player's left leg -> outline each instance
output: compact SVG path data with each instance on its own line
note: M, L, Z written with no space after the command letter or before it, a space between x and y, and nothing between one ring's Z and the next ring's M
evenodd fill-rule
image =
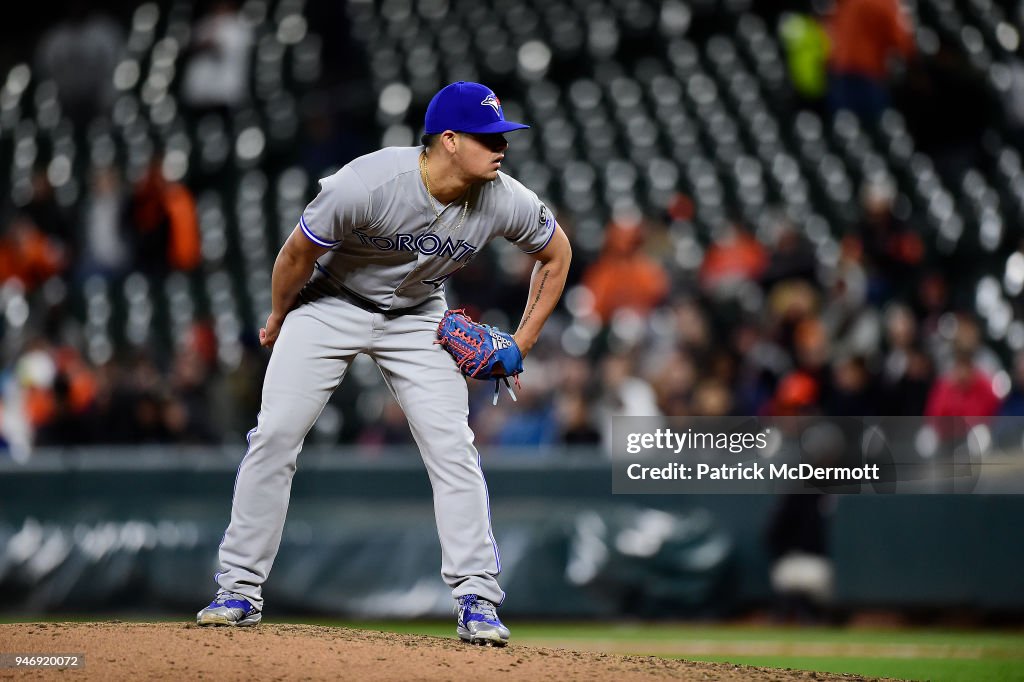
M491 528L488 494L477 451L473 444L473 434L468 424L468 393L466 381L447 352L434 343L436 327L444 311L439 301L423 313L412 313L386 318L385 333L373 342L370 353L405 413L425 464L432 485L436 520L442 552L442 577L452 588L454 597L477 595L497 605L503 601L504 595L496 579L500 571L500 558Z

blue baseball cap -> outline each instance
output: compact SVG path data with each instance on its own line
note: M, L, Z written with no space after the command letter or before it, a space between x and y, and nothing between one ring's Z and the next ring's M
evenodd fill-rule
M443 88L433 97L428 106L425 117L425 134L437 134L447 130L479 134L502 133L527 128L531 126L505 120L500 102L491 89L479 83L460 81Z

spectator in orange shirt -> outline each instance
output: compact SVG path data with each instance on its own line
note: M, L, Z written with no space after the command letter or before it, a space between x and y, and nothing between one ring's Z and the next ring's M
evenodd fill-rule
M95 442L104 435L97 428L95 408L95 400L98 388L96 378L91 369L72 347L49 348L57 372L50 387L44 389L36 388L36 400L41 401L35 408L45 407L45 412L37 414L33 423L37 429L35 439L36 445L76 445Z
M669 279L662 265L642 251L644 237L642 224L622 222L610 224L601 255L583 274L582 283L594 295L594 309L604 324L609 322L618 309L631 309L644 316L664 300L669 290Z
M831 47L828 61L830 70L828 101L830 110L849 109L865 121L874 122L889 105L890 100L887 84L889 75L888 60L897 54L906 59L914 53L914 41L909 19L897 0L838 0L829 28Z
M700 268L699 279L703 288L711 292L736 292L735 284L748 281L757 281L768 267L768 255L761 243L744 228L736 224L730 224L708 249Z
M0 237L0 281L15 279L21 282L27 291L31 291L51 277L62 272L66 264L65 251L58 242L47 236L25 215L16 215L10 222Z
M167 179L163 170L162 155L155 155L146 174L137 185L132 200L132 218L138 234L136 241L137 265L143 270L152 274L162 274L170 270L191 270L198 266L201 258L199 229L195 202L191 192L181 183Z
M809 415L817 413L820 394L819 386L813 377L802 371L794 371L783 377L777 386L774 398L765 405L765 414L773 416L792 416Z

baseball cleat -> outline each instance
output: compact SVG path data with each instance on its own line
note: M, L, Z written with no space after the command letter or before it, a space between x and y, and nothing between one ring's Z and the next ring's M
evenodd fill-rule
M231 626L238 627L255 626L261 622L261 613L242 595L229 592L220 592L208 606L198 612L197 617L197 625L202 626Z
M457 624L457 633L462 640L473 644L486 645L501 647L506 645L510 636L510 631L502 624L497 615L495 605L491 602L476 595L466 595L458 598L455 608L458 617Z

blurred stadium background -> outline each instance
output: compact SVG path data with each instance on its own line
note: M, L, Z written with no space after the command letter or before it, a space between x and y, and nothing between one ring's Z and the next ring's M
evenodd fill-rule
M511 616L739 618L760 614L785 622L841 622L878 608L920 622L1017 623L1024 612L1020 497L697 496L612 498L607 445L612 415L975 415L989 422L1007 452L1024 449L1024 70L1021 4L1012 1L754 0L252 0L214 3L160 2L51 2L0 28L0 354L0 616L70 613L190 614L210 596L216 545L228 517L232 476L257 410L265 360L255 336L269 309L272 259L323 176L378 146L415 144L429 97L448 81L479 80L497 91L508 117L534 126L513 136L505 169L550 202L574 244L575 259L565 298L529 361L520 402L493 410L486 385L473 392L473 424L488 473ZM284 545L266 596L276 613L372 618L444 615L449 601L439 577L428 486L403 417L370 362L357 364L312 431L300 463ZM532 261L496 243L447 285L449 300L502 327L514 324L523 306Z

